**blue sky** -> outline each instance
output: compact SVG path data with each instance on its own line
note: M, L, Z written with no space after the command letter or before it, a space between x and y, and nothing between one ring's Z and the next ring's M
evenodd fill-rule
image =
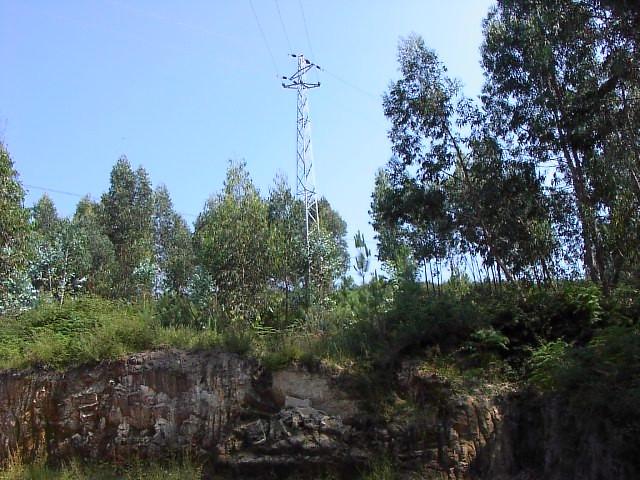
M295 91L281 89L279 77L295 71L295 60L288 56L290 49L301 52L326 70L317 74L322 86L309 94L317 188L348 222L350 241L359 228L372 246L374 242L368 212L375 173L392 155L380 98L391 80L397 79L396 51L399 38L413 32L422 35L448 67L451 75L463 81L467 95L477 96L483 83L479 59L482 21L493 1L486 0L341 0L242 0L229 1L91 0L0 0L0 138L4 139L24 184L99 198L108 187L109 172L119 156L125 153L134 166L144 165L155 185L166 183L177 210L191 223L210 195L220 190L229 159L245 159L256 185L266 194L276 173L284 173L292 185L295 174ZM50 192L61 215L73 214L78 197ZM29 187L26 204L31 206L44 192ZM252 5L267 42L263 40Z

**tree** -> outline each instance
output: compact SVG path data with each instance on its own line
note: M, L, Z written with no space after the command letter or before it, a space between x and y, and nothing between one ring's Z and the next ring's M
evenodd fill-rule
M259 319L265 305L268 282L272 271L272 267L268 249L269 239L268 209L251 180L244 162L230 162L222 193L208 199L203 212L197 218L194 237L194 247L198 263L204 267L214 283L214 290L223 314L232 322L240 320L248 323Z
M332 260L335 264L335 274L332 279L332 283L348 270L350 262L350 256L346 237L347 235L347 224L337 211L332 208L329 202L325 197L321 197L318 202L318 210L320 230L325 232L336 246L332 247L335 252L336 258Z
M311 285L307 287L309 300L312 304L321 305L326 305L330 299L330 295L335 289L335 283L345 273L348 263L345 266L345 260L343 256L343 252L340 245L330 231L321 228L311 230L309 241L309 259L311 266Z
M111 172L109 191L101 197L101 223L104 231L114 246L117 267L113 275L113 294L130 299L136 295L149 293L155 270L153 254L153 214L154 208L153 195L148 174L141 166L134 172L127 158L123 156L117 162Z
M267 199L270 234L270 253L272 261L272 275L271 279L272 287L275 291L280 293L281 315L287 325L292 317L302 307L305 296L303 292L308 263L306 248L304 217L304 204L300 199L296 199L292 193L284 178L277 177Z
M29 256L29 240L30 229L28 221L28 211L23 207L24 191L18 179L18 174L14 168L13 162L4 144L0 143L0 313L17 308L21 308L31 302L33 298L32 290L25 273L25 269Z
M269 222L271 238L270 256L273 263L272 286L281 292L283 297L282 303L285 319L288 321L292 313L313 300L324 301L333 289L335 281L348 269L349 257L345 238L347 229L344 221L324 197L318 201L319 227L311 230L308 250L307 251L304 205L301 199L295 197L283 178L277 178L268 198Z
M447 76L445 67L419 36L413 35L400 42L398 57L402 78L392 84L384 98L384 110L392 125L389 134L395 156L387 166L387 177L378 179L387 183L377 185L373 204L374 223L385 226L387 235L393 233L402 235L400 243L411 247L415 259L427 267L434 259L438 264L445 255L451 262L455 253L482 256L486 265L494 266L509 280L543 262L549 254L548 250L533 249L529 240L537 225L545 225L549 216L547 205L543 202L541 178L526 160L510 150L498 135L486 112L463 95L459 83ZM527 259L520 254L524 248L532 253ZM538 228L541 234L550 234L550 229Z
M37 235L35 242L35 257L30 267L33 285L43 290L54 296L60 303L64 302L67 293L80 290L86 280L86 276L91 266L91 259L88 249L88 239L85 231L77 224L65 218L54 223L44 234Z
M413 278L416 274L410 266L417 261L424 270L425 283L430 279L435 289L435 278L439 277L440 265L447 255L457 248L453 236L453 217L449 212L450 208L443 188L431 188L421 185L420 181L410 175L398 159L392 157L387 166L387 170L381 170L377 173L370 212L377 235L379 259L384 262L393 277L400 278Z
M103 227L100 222L100 205L86 196L78 202L72 221L86 239L85 247L88 264L84 285L85 290L91 293L107 296L113 296L114 275L116 270L115 249L110 239L103 231Z
M361 277L362 281L362 285L364 285L366 280L366 276L369 271L370 267L371 253L367 245L363 235L359 230L354 237L354 241L355 247L358 252L355 259L355 264L354 266L356 270Z
M59 220L56 208L50 197L45 193L39 200L33 208L32 211L32 219L35 230L44 235L53 230Z
M557 0L553 2L538 0L500 0L485 22L485 40L482 49L482 60L487 76L484 100L495 124L503 124L503 135L512 134L539 169L553 170L554 178L550 194L560 196L566 191L571 210L557 230L564 232L564 245L577 243L582 251L582 260L587 277L608 289L633 265L637 263L640 179L638 94L640 83L637 43L637 26L631 27L638 9L621 10L618 2Z
M158 186L154 193L154 251L155 261L158 267L158 278L156 282L158 290L180 293L185 293L193 267L193 250L191 233L184 219L175 212L169 193L165 185Z

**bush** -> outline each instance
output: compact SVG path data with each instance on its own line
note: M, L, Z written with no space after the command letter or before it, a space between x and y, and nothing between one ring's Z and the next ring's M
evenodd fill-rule
M556 340L542 345L533 352L530 362L530 374L529 379L531 383L543 391L551 391L558 387L562 371L568 367L568 353L569 345L565 342L561 340Z
M570 428L566 435L581 431L583 438L596 432L601 441L622 464L632 466L636 472L640 470L640 460L637 454L637 437L640 432L640 329L636 326L611 326L597 332L587 345L569 347L566 343L558 341L544 345L533 354L532 361L533 366L530 379L533 384L559 397L567 412L574 422L573 433Z

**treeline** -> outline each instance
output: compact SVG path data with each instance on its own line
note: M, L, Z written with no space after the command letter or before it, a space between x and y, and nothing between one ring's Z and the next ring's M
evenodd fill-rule
M372 205L373 222L378 234L380 257L396 270L422 271L430 283L439 284L443 270L481 280L547 282L565 278L586 278L608 291L621 282L639 277L640 239L640 11L634 2L587 0L500 0L484 20L484 40L481 50L485 81L480 99L465 97L460 82L450 77L445 66L417 34L402 40L399 49L400 79L392 84L384 97L384 111L391 123L389 134L395 155L377 176Z
M60 218L53 202L45 193L32 209L23 208L24 192L5 146L0 145L0 315L29 308L39 299L48 298L62 303L67 296L88 293L109 299L140 300L158 298L160 307L167 310L169 320L201 327L215 320L270 325L291 320L310 302L322 303L334 288L335 281L343 275L348 267L345 223L324 198L319 203L322 226L313 232L308 249L305 238L304 207L282 179L277 179L266 197L261 196L251 179L244 163L230 162L222 191L212 196L198 216L193 230L174 208L169 192L163 184L153 189L147 172L141 167L134 170L126 157L120 158L111 171L109 188L97 202L83 197L71 218Z

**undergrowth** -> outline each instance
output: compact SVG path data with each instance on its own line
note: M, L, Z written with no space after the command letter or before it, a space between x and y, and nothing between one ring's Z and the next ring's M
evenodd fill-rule
M189 349L209 348L220 345L223 339L213 331L178 326L162 327L154 317L151 311L143 307L91 297L82 297L62 304L45 303L16 317L4 317L0 319L0 368L25 368L31 366L44 366L52 368L59 368L117 358L130 353L153 348L175 347Z
M371 411L394 413L405 407L393 388L398 369L408 357L421 362L423 373L442 380L447 395L482 391L488 393L505 383L527 386L544 394L557 395L578 415L607 419L620 433L620 455L635 458L629 448L640 427L640 349L640 294L636 288L624 285L605 296L598 288L584 282L567 282L549 286L512 285L497 289L483 284L461 285L459 281L434 292L416 282L387 282L379 280L365 286L338 290L326 306L308 309L302 317L274 322L258 318L246 323L239 319L199 321L194 307L183 322L164 306L158 307L152 302L132 304L93 297L70 299L63 304L44 303L15 317L0 317L0 368L22 368L34 365L58 369L115 358L142 350L174 347L192 350L218 348L259 358L267 368L274 371L295 363L313 369L319 366L347 373ZM84 477L70 477L82 465L70 464L55 472L38 465L15 465L1 474L0 480L16 478L120 478L91 473ZM386 478L386 465L378 465L379 478ZM137 476L133 469L129 478L161 478Z
M99 464L93 463L86 463L80 460L74 460L68 461L57 467L49 466L43 461L37 461L30 463L24 463L19 460L11 459L0 472L0 480L200 480L202 476L202 467L198 464L186 460L165 463L135 462L129 465L119 466L103 463Z

